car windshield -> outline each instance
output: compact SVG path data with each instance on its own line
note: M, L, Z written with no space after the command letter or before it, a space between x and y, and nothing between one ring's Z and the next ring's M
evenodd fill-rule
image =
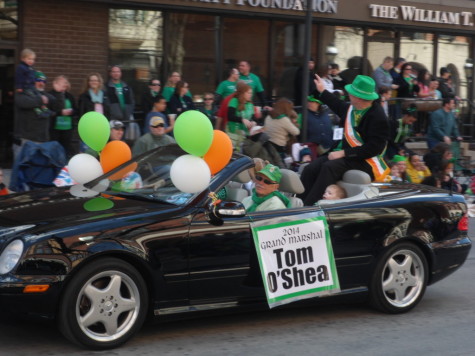
M185 205L195 194L181 192L172 182L170 176L170 170L173 162L180 156L186 154L178 145L173 144L152 150L138 156L96 179L83 185L87 188L94 191L116 196L157 201L178 205Z

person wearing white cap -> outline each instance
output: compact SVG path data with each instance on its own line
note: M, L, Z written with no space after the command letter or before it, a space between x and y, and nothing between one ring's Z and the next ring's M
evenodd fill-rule
M176 142L173 138L166 134L165 129L166 124L163 118L158 116L153 116L149 122L150 132L143 135L136 141L132 149L133 156L136 156L144 152L148 151L157 147L164 146Z
M124 129L125 125L121 121L117 120L111 120L110 123L111 130L110 135L110 141L117 140L122 140L122 139L124 135Z

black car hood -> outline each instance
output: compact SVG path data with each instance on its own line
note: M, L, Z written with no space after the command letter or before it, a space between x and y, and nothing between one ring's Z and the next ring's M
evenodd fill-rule
M97 221L119 217L124 217L151 212L164 212L180 209L180 207L167 203L104 195L92 198L75 197L70 194L68 188L51 188L10 195L0 199L0 228L9 228L26 225L33 225L36 232L50 228L54 225L55 227L76 225L82 222ZM103 199L107 204L93 211L87 210L88 202L98 198Z

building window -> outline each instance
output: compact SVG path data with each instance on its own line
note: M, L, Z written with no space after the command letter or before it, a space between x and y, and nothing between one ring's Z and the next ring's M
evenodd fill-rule
M109 9L109 38L110 60L110 65L120 65L122 69L123 80L132 86L137 99L140 94L145 88L149 79L158 75L163 53L163 43L162 32L163 22L162 13L157 11L116 9Z
M470 37L459 36L439 35L438 40L437 67L437 75L439 75L440 67L447 67L451 73L451 80L455 90L456 95L467 99L467 78L465 77L464 66L468 58L470 58Z
M333 61L338 64L341 71L340 75L347 83L351 83L357 74L363 74L363 63L364 59L363 55L364 33L363 29L359 27L333 26L323 26L324 30L323 38L325 39L324 48L329 45L335 46L337 53Z
M219 28L215 25L216 17L207 15L176 13L170 13L168 18L167 27L168 38L166 40L166 48L167 76L173 72L178 72L182 75L182 79L188 82L190 89L195 101L200 101L204 92L214 92L216 85L216 52L215 48L216 38Z
M376 68L382 64L385 57L394 57L395 36L395 32L393 31L378 29L368 29L367 34L367 55L368 63L367 72L370 76Z
M0 40L18 40L18 4L16 0L4 0L0 2Z
M251 64L251 72L259 76L264 87L266 97L271 94L270 82L269 78L270 74L268 59L269 51L269 41L270 21L236 18L224 18L223 41L223 49L224 69L228 70L232 68L237 68L240 61L245 60Z
M437 73L433 73L434 59L434 33L412 32L401 32L400 41L400 57L404 58L407 61L413 63L415 69L427 69L433 75L437 75Z
M305 26L301 24L297 24L293 23L276 21L274 24L272 43L274 49L272 69L272 82L273 86L266 92L274 97L286 97L290 99L295 99L295 85L301 85L301 78L295 78L296 73L301 73L296 70L302 66L304 48ZM310 57L316 58L317 26L313 24L312 29L312 46L310 50Z

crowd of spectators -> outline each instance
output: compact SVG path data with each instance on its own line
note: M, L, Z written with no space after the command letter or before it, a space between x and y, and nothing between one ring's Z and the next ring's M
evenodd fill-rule
M178 115L189 110L200 110L210 121L214 128L225 131L231 139L235 151L264 159L277 167L293 169L302 172L301 166L330 153L345 139L342 126L347 106L340 112L334 112L329 108L336 103L327 105L322 99L333 102L324 92L330 93L343 103L351 102L351 96L347 89L358 77L358 62L341 72L339 66L333 63L317 66L313 58L309 59L307 68L300 68L296 71L294 83L294 98L278 98L272 105L267 105L264 87L259 77L252 70L251 63L246 60L239 62L238 67L229 69L228 78L219 84L214 92L205 92L199 104L193 101L189 83L176 71L171 73L163 86L159 78L151 78L145 91L138 96L134 94L131 86L122 79L122 70L118 65L110 66L107 81L96 71L87 75L83 89L77 100L72 94L68 78L62 74L52 80L52 90L45 91L47 79L43 72L34 69L35 53L25 48L16 72L14 151L15 159L27 141L38 143L56 140L63 146L67 159L79 152L88 152L88 146L73 146L73 137L79 118L87 112L95 111L105 115L111 122L111 141L113 130L121 130L120 140L124 140L131 146L133 155L173 142L173 126ZM387 56L372 74L375 97L370 98L381 108L389 129L385 152L380 152L391 168L390 178L397 180L431 184L464 192L466 188L452 181L449 163L455 163L440 151L441 146L450 150L452 142L462 140L458 127L455 90L450 71L445 67L440 68L440 76L436 77L423 67L416 70L415 64ZM426 140L430 151L425 158L417 155L406 147L405 142L412 137L419 137ZM308 99L302 103L302 75L309 75ZM431 110L421 109L413 99L434 103ZM306 111L306 131L302 130L302 111ZM316 75L323 89L318 93ZM439 157L438 162L433 164L433 156ZM135 97L142 99L137 104ZM319 187L323 193L326 187Z

